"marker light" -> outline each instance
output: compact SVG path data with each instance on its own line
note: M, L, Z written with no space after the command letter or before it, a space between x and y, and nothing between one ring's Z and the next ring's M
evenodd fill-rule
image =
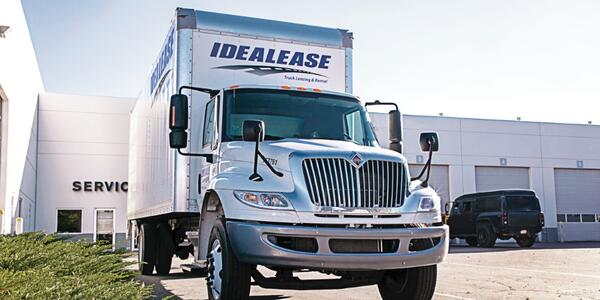
M282 85L281 88L287 90L291 89L290 86L286 85Z

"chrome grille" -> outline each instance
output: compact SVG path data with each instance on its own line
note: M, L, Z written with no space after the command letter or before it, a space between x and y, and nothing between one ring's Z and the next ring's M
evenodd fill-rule
M386 208L401 207L405 194L404 179L406 171L402 163L382 160L367 160L360 168L356 168L350 161L342 158L311 158L303 160L302 164L303 172L312 203L319 206L351 208L372 208L377 207Z

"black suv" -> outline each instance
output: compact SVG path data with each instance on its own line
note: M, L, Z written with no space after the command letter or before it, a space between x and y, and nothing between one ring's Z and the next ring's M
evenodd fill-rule
M466 239L468 246L493 247L497 238L504 240L514 238L520 247L531 247L535 241L536 234L540 232L544 224L544 217L540 210L539 200L534 192L529 190L500 190L496 191L468 194L455 199L447 223L450 228L450 237Z

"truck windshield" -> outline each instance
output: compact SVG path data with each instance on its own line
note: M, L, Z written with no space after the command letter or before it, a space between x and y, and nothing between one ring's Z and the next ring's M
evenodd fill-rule
M508 210L513 211L540 211L539 203L537 198L530 196L507 196L506 201Z
M226 92L224 106L224 130L223 141L237 141L242 140L242 125L244 120L261 120L265 123L266 131L265 140L275 140L287 138L316 139L322 139L348 141L365 146L377 146L377 142L372 128L364 108L356 99L342 96L298 91L259 89L239 89Z

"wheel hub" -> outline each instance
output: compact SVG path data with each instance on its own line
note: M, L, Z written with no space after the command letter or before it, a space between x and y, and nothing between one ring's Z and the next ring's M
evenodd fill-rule
M215 239L211 246L211 250L208 256L208 274L207 279L209 287L214 299L219 299L222 289L222 271L223 267L222 250L219 240Z

